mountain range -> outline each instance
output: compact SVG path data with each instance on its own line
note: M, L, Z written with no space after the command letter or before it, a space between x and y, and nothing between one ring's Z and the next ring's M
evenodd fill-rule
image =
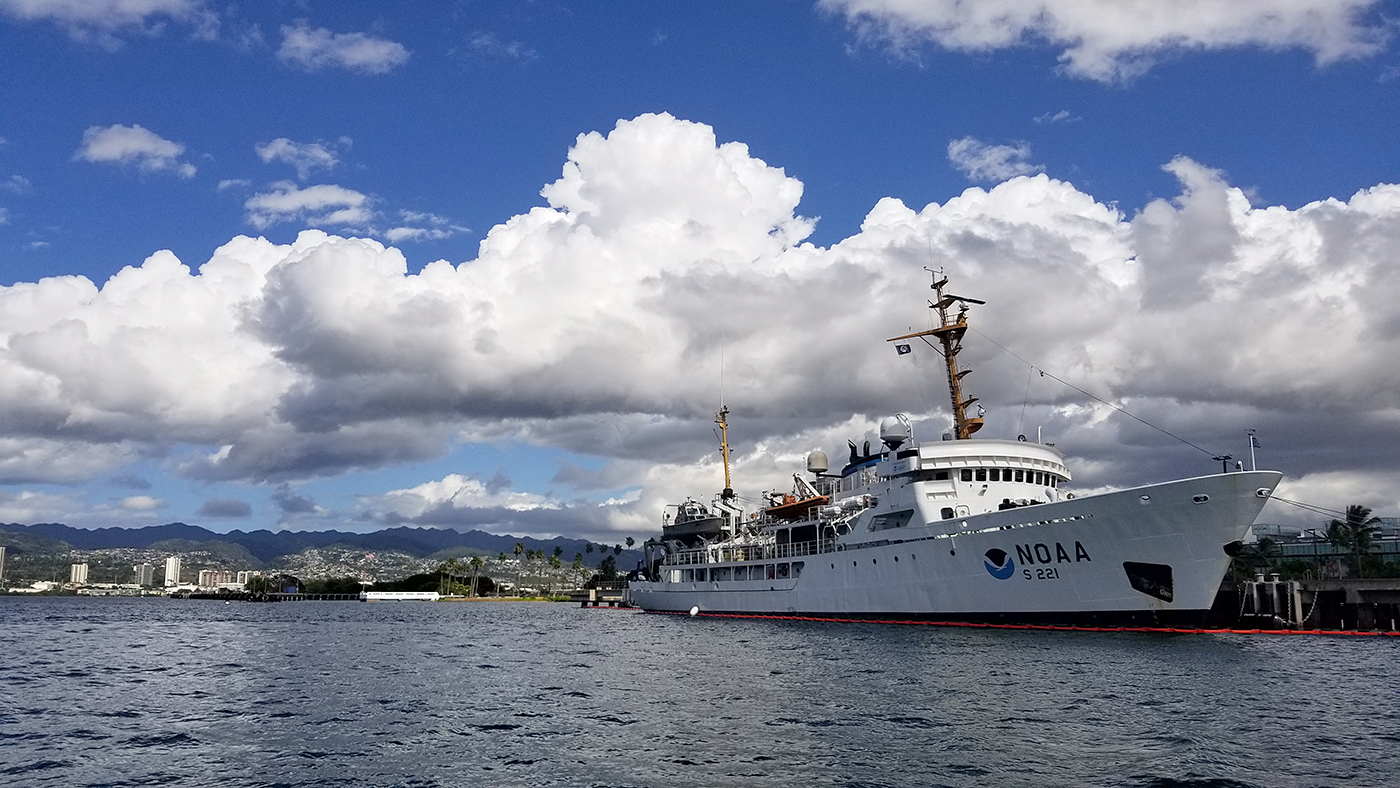
M185 543L226 543L240 545L260 561L267 562L308 549L340 545L375 551L396 551L422 558L447 550L462 550L491 555L502 553L512 556L516 544L522 544L527 549L542 549L551 554L556 547L563 547L563 560L570 561L575 553L583 554L586 565L597 565L604 555L596 546L593 552L586 551L588 541L558 537L549 540L493 534L478 530L463 532L445 529L398 527L367 533L333 531L271 531L264 529L247 532L237 530L219 534L202 527L177 522L163 525L134 528L113 527L94 529L81 529L57 523L23 524L0 524L0 534L28 541L38 538L64 543L74 549L87 550L111 548L148 548L159 543L175 540ZM635 560L641 556L634 551L623 550Z

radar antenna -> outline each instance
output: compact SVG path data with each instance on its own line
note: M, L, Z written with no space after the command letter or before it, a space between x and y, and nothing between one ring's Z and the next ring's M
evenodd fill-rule
M935 337L941 346L941 352L945 360L957 440L966 440L983 426L983 419L980 415L968 418L967 408L979 400L975 397L964 400L960 381L972 370L958 368L957 357L961 350L961 341L968 328L966 316L970 304L986 304L981 300L945 293L943 288L948 282L941 269L935 270L925 267L935 279L931 287L935 292L938 300L929 302L929 307L938 313L938 325L931 329L893 338L887 341L893 342L905 339ZM950 317L949 309L956 303L958 309L955 317Z

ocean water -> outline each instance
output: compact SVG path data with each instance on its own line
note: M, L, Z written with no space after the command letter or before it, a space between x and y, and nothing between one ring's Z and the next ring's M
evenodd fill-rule
M1400 640L1388 638L1068 633L681 617L543 603L231 603L153 599L0 598L0 785L31 786L1005 786L1395 786L1400 780Z

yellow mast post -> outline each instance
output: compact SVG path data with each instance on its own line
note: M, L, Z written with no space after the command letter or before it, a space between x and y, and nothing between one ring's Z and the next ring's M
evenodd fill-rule
M945 277L935 279L931 287L937 294L937 302L930 301L930 307L938 313L940 325L931 329L893 338L888 341L935 336L940 343L945 361L957 440L966 440L983 426L983 419L979 417L968 417L966 411L978 398L962 399L961 379L972 370L958 370L957 357L961 350L961 340L968 328L966 317L969 303L983 304L980 300L944 294L943 288L949 280ZM960 307L955 318L950 319L949 309L955 302ZM934 274L936 278L941 271Z
M726 405L722 405L716 416L716 423L720 425L721 437L721 450L725 479L724 488L721 493L721 498L727 501L736 497L731 485L729 447L727 441L727 422L726 418L729 411Z

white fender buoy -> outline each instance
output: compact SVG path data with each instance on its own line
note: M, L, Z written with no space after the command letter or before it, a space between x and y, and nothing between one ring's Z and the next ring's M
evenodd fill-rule
M693 617L698 615L699 611L699 606L693 606L689 611L689 615Z

